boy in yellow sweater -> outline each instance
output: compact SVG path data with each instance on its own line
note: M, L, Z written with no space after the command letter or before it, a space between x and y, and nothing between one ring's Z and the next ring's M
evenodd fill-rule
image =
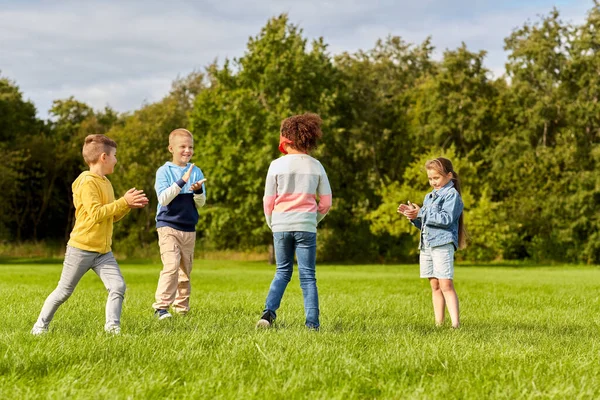
M84 142L82 154L90 169L80 174L72 185L76 221L68 242L62 272L57 288L49 295L31 332L34 336L46 333L56 311L72 294L76 286L85 273L91 269L99 276L108 291L108 298L106 306L106 323L104 327L107 333L119 334L122 305L126 286L118 265L111 251L113 223L121 219L133 208L141 208L148 204L148 199L142 190L129 189L121 199L115 200L112 186L106 175L112 173L117 162L116 153L117 144L105 135L87 135Z

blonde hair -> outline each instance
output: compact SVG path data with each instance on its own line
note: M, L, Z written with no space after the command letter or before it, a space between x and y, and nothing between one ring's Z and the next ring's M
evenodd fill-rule
M169 145L172 145L175 138L176 137L183 137L187 136L193 140L193 134L189 131L186 129L182 128L178 128L174 130L169 134Z
M115 141L102 134L93 134L86 136L83 147L82 151L82 155L87 165L90 166L93 164L97 163L100 157L103 153L110 154L112 148L116 150L117 146Z
M425 164L425 168L428 170L434 170L442 175L453 174L451 179L454 183L454 187L460 196L461 193L461 183L458 174L454 171L453 166L450 160L442 157L437 158L432 160L428 160ZM459 227L458 232L459 236L458 240L460 249L464 249L467 245L468 236L465 225L464 226L463 215L465 213L461 213L459 220Z

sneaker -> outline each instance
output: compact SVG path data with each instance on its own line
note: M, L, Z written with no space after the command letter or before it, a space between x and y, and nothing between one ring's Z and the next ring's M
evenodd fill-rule
M172 316L169 312L168 310L160 309L156 309L154 315L160 320L162 320L167 318L171 318Z
M119 335L121 332L120 326L116 325L113 325L104 329L109 334L115 335Z
M31 331L31 334L36 336L41 335L48 333L48 328L46 327L42 327L34 326Z
M263 314L257 323L256 326L257 329L262 328L267 328L271 327L274 320L270 311L266 310Z

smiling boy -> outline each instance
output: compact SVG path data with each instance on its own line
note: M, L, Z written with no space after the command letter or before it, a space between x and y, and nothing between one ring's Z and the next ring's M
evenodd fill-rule
M163 267L160 276L153 306L156 318L161 319L170 318L169 307L173 307L174 311L179 314L186 314L189 310L189 298L191 290L190 277L192 269L196 232L196 225L198 221L198 209L204 206L206 200L204 183L206 180L201 170L190 161L194 153L193 142L193 135L188 130L179 128L170 133L168 150L172 155L172 161L166 163L158 169L156 175L155 188L158 199L158 207L156 221L160 251Z

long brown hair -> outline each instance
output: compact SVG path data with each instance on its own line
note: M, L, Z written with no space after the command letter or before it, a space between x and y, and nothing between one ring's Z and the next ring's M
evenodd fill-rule
M450 160L442 157L437 158L432 160L428 160L425 164L425 167L427 170L432 169L445 176L449 173L453 174L451 180L452 180L455 188L460 196L461 192L461 187L460 180L458 175L454 169L452 164ZM459 225L458 236L459 248L462 249L466 248L468 235L464 224L463 217L463 211L459 218Z

